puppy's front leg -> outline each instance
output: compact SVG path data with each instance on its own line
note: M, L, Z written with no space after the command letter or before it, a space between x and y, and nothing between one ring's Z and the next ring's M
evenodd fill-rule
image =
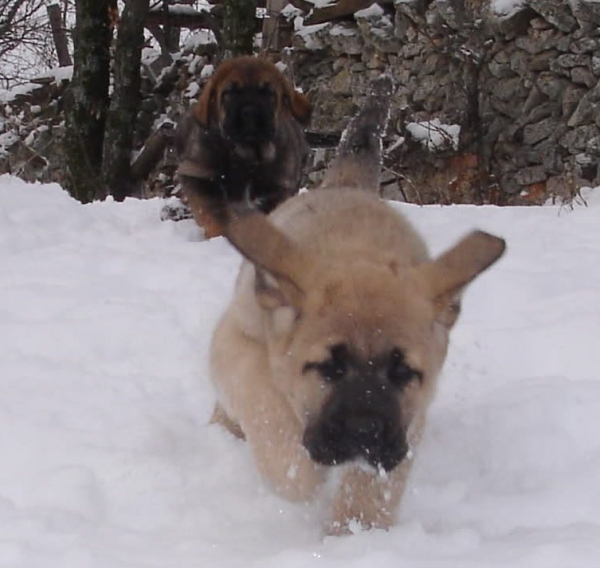
M185 202L190 209L193 216L198 226L204 230L205 238L208 239L223 235L226 218L225 211L226 207L221 196L220 188L215 184L209 180L205 180L184 176L180 176L182 181L182 191Z
M227 409L229 421L239 424L251 449L255 462L260 473L281 496L293 501L306 501L314 495L323 481L324 476L323 467L313 462L302 443L303 429L287 402L272 384L271 372L264 345L241 331L228 313L215 332L211 357L213 380L221 394L223 408ZM237 346L235 355L231 353L230 345Z
M261 396L256 398L250 412L243 416L240 421L260 472L271 484L278 494L292 501L307 501L312 498L324 480L323 467L313 461L302 443L303 431L295 416L281 395L274 390L261 391Z
M339 535L351 533L354 525L358 528L368 529L375 528L390 528L394 523L396 512L405 487L412 464L412 459L406 458L391 472L380 472L362 465L353 465L343 474L342 479L333 500L331 518L325 532L330 535Z

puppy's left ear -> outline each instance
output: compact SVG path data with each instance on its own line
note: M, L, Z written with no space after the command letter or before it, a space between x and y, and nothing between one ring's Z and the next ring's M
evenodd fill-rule
M481 231L475 231L464 237L460 242L436 259L417 268L423 281L424 286L434 304L439 321L443 323L449 328L454 324L458 316L460 294L469 283L498 260L505 251L506 244L503 239Z
M194 115L200 124L206 128L209 124L210 116L216 116L216 82L214 77L212 77L203 88L201 95L194 107Z
M274 311L281 307L291 307L297 315L301 311L305 297L306 283L306 275L310 264L301 249L285 234L276 227L271 222L263 213L253 210L236 211L232 210L223 234L235 248L247 259L254 264L256 271L256 293L259 304L268 311Z
M290 110L295 119L302 125L305 126L309 123L312 113L312 106L305 95L297 91L290 85L287 89L287 97L289 101Z

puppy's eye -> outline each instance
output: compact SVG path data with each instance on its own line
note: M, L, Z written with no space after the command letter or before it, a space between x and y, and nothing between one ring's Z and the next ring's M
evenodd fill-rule
M233 95L239 94L240 90L241 90L238 84L232 83L225 88L222 93L222 97L225 98L229 97Z
M344 362L333 360L335 359L330 359L319 364L318 370L322 377L328 381L332 382L336 382L342 379L346 373L346 367Z
M264 84L259 86L258 90L261 95L266 96L270 96L268 97L274 96L274 92L270 85L271 84L266 83Z
M316 362L306 363L302 371L315 370L328 382L337 382L342 379L343 379L347 372L347 351L345 346L341 345L337 345L330 348L331 357L321 362Z
M314 370L320 374L322 378L329 382L337 382L344 378L346 371L346 366L344 362L333 359L328 359L321 362L312 362L304 364L303 372Z
M414 378L420 379L422 375L421 373L413 369L406 364L403 353L398 349L393 349L388 362L387 375L388 380L394 385L398 387L402 387L409 383Z

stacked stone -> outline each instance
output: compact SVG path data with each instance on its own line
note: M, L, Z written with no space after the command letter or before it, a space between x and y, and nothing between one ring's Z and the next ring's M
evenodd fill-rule
M295 73L315 104L314 128L339 131L364 97L370 78L384 70L391 71L398 86L393 108L395 135L407 140L394 155L390 169L401 171L405 179L427 185L434 177L439 186L440 172L456 164L457 156L476 155L476 168L485 175L470 176L477 186L457 196L431 194L425 201L461 201L470 198L503 203L538 202L555 195L567 196L577 186L599 183L600 143L600 83L600 4L589 0L573 3L562 0L528 0L513 15L496 15L491 4L477 0L435 0L431 2L397 0L395 5L376 6L355 14L352 21L299 30L294 39ZM411 140L406 123L435 120L462 126L458 148L444 147L433 151ZM448 182L457 176L454 170Z

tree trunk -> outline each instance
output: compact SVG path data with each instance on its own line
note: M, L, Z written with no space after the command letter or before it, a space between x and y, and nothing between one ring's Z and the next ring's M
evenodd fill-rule
M173 53L178 51L179 47L180 37L180 28L170 25L167 22L163 28L165 40L165 45L166 49L169 53ZM169 11L169 7L173 2L170 0L163 0L163 12L167 15ZM168 21L168 18L165 19Z
M132 194L134 184L131 174L131 161L134 131L141 100L140 91L140 76L141 54L144 38L144 23L149 6L149 0L127 0L119 22L114 58L114 87L105 131L104 146L103 175L107 190L118 202Z
M116 0L76 0L76 23L74 35L74 67L73 78L65 97L66 129L64 145L68 174L68 189L73 196L83 202L88 202L102 195L103 191L100 175L101 171L103 138L108 102L110 47L112 36L109 18L109 9Z
M254 46L253 42L256 29L256 10L257 4L256 0L224 0L223 5L223 24L222 45L225 56L230 57L252 54Z
M287 21L281 14L282 9L288 4L287 0L267 0L266 6L267 12L267 17L263 20L262 35L262 49L268 52L279 52L284 48L290 46L293 33L293 23Z
M71 66L72 62L68 47L68 42L65 28L63 27L62 20L61 9L58 4L47 5L47 12L59 64L60 67Z

